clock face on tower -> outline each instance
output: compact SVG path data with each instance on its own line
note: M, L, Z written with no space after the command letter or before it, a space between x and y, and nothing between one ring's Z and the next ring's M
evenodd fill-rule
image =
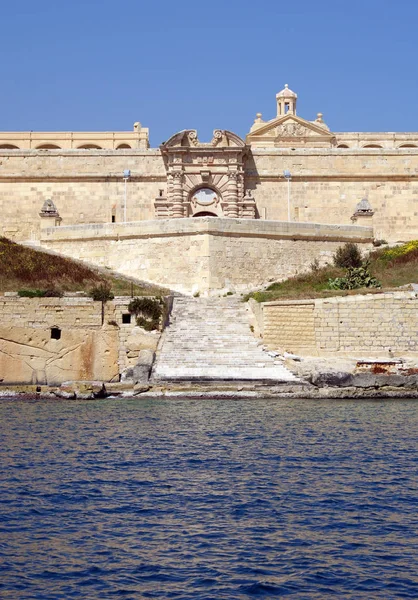
M209 205L216 201L218 196L215 191L209 188L201 188L196 191L193 197L199 204L204 205Z

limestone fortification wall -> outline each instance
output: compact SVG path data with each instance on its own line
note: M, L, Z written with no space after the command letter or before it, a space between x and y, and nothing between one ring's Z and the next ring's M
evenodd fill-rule
M124 190L123 171L131 169L132 176L127 186L127 221L135 221L154 218L154 199L166 184L166 174L160 152L155 150L120 151L90 150L0 151L0 210L2 215L0 234L17 241L39 239L41 224L40 211L45 200L52 199L58 209L63 225L90 223L110 223L113 216L117 222L122 222L124 217Z
M325 223L350 223L358 199L367 196L374 211L373 222L375 238L394 242L418 238L418 148L393 150L375 149L299 149L295 150L259 149L253 151L253 169L248 164L246 169L247 187L254 187L254 195L260 215L269 219L287 220L287 183L281 175L285 168L292 173L291 190L291 217L294 221Z
M309 269L313 261L318 260L320 265L330 262L336 249L345 241L355 241L368 250L372 237L372 229L365 227L297 223L292 224L258 220L254 221L226 218L174 219L123 224L90 225L46 229L42 234L41 245L59 253L151 282L157 283L184 293L205 293L218 290L244 291L262 285L271 279L282 279L299 272Z
M373 223L376 238L394 242L418 238L418 148L387 149L367 148L298 148L254 148L246 160L244 167L244 187L251 190L256 203L259 219L287 220L287 183L283 176L283 169L289 169L292 174L291 189L291 219L298 222L337 223L349 225L357 203L366 194L374 211ZM124 193L123 170L130 169L131 177L127 185L127 221L147 220L155 218L154 199L162 192L164 196L167 191L167 172L160 150L0 150L0 210L2 215L0 234L18 240L39 239L41 223L39 213L45 200L51 198L59 211L63 225L98 223L123 222Z
M134 318L130 323L123 323L122 315L128 313L127 307L131 298L117 297L114 301L105 303L104 324L102 325L101 303L85 297L51 298L22 298L15 296L0 296L0 384L46 384L53 385L72 380L76 381L83 380L118 381L120 373L126 368L134 365L141 349L147 348L155 350L160 335L156 332L148 333L135 326ZM59 330L59 339L54 339L52 329Z
M396 354L408 352L418 352L418 294L414 292L396 292L380 294L360 295L311 300L270 302L263 304L263 337L267 346L272 349L279 349L309 355L329 356L336 353L372 356L388 356L389 352Z

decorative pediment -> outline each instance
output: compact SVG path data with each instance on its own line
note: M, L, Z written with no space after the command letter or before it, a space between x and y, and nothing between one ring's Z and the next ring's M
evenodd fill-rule
M248 144L260 146L264 145L271 146L277 146L286 145L286 142L296 145L300 144L304 145L315 146L317 141L319 146L335 144L335 137L333 133L328 131L327 127L318 123L305 120L293 114L288 114L276 118L264 124L260 124L248 134L246 140Z
M175 134L161 145L161 149L166 151L173 148L185 147L188 148L214 148L219 147L224 148L228 147L245 148L245 142L237 135L231 131L216 129L213 133L213 139L208 143L200 142L196 130L184 130Z

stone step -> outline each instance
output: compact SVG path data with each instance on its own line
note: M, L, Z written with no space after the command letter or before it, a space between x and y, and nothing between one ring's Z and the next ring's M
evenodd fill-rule
M196 380L200 379L221 380L270 380L280 382L297 381L296 377L285 367L261 349L260 341L255 338L250 329L247 307L238 298L219 298L201 299L180 297L174 299L173 307L169 325L163 333L153 370L153 378L157 380Z

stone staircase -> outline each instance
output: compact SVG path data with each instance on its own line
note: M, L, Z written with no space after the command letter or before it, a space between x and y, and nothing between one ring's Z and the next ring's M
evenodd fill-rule
M297 382L297 378L276 359L263 350L259 342L251 332L247 306L238 299L229 297L219 298L202 298L175 297L169 325L165 330L160 342L151 377L155 381L197 381L226 381L231 380L242 381Z

